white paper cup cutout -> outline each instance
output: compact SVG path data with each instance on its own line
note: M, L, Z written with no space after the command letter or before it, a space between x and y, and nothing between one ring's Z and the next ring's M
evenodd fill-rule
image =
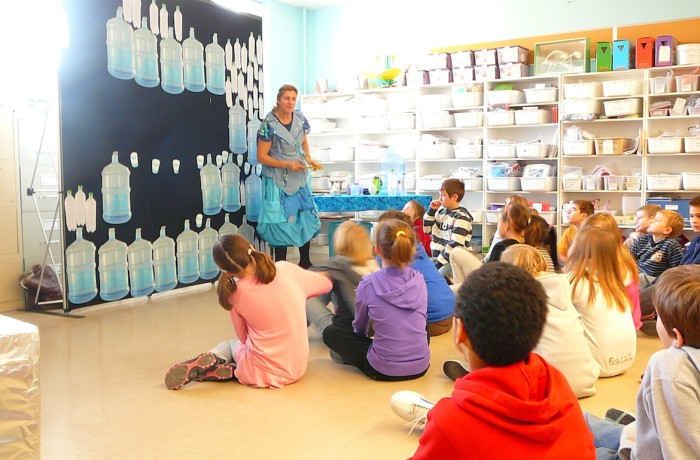
M204 155L197 155L196 160L198 169L200 169L203 167L204 163Z
M223 163L223 156L221 155L217 155L216 158L216 164L217 168L221 168L221 167Z
M139 163L138 162L138 153L136 152L132 152L130 155L130 161L133 168L137 168Z
M172 165L174 174L178 174L179 172L181 160L175 159L172 161Z
M195 220L196 226L199 227L197 228L202 227L203 219L203 215L201 214L197 214Z
M156 159L153 159L152 162L152 172L153 174L157 174L159 170L160 164L160 160Z

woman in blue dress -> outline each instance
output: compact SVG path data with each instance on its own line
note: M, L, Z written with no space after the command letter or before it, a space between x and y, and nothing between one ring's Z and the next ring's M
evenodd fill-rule
M263 200L257 228L257 232L274 250L274 261L286 259L287 247L292 246L300 247L300 266L307 268L311 265L309 254L310 240L318 234L321 225L308 182L309 169L321 169L320 165L311 159L306 135L310 130L308 122L301 111L295 110L298 92L294 86L286 84L279 89L275 107L264 119L258 132L258 160L262 165L262 182Z

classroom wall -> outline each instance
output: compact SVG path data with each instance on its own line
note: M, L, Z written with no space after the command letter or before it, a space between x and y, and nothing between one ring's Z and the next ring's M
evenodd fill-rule
M517 45L517 38L673 20L700 16L700 3L696 0L674 0L672 9L654 0L622 0L614 2L603 0L505 0L494 2L435 0L424 3L398 1L370 2L366 0L357 0L351 4L307 11L307 51L308 55L307 86L312 90L314 81L319 78L326 78L331 88L341 85L348 77L367 70L381 70L381 65L373 56L387 54L396 55L396 65L401 66L409 64L432 49L510 39ZM700 30L696 41L700 43Z

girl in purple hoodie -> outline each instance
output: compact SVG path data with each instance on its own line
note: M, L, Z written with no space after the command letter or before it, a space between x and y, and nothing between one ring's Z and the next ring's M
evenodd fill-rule
M382 260L382 270L362 277L356 292L355 315L352 331L332 324L323 331L323 342L331 349L331 357L336 362L355 366L372 379L384 381L397 381L414 379L423 376L429 367L430 357L426 328L427 320L427 293L426 284L421 274L410 267L415 251L415 234L411 226L402 221L391 219L379 223L377 227L375 252ZM374 338L367 336L371 319L374 332Z

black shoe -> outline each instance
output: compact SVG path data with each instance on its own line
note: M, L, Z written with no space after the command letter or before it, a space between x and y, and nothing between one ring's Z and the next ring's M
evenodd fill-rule
M605 418L608 421L616 423L623 425L627 425L635 421L635 417L631 414L627 412L623 411L619 409L611 408L606 411Z
M469 372L459 361L453 360L446 360L443 364L443 371L445 375L449 378L454 381L467 375Z
M330 356L333 362L344 365L350 365L351 363L347 361L338 353L333 350L330 350Z
M640 327L640 331L644 333L646 335L654 337L658 337L658 334L656 328L656 321L654 320L647 320L642 322L642 326Z

